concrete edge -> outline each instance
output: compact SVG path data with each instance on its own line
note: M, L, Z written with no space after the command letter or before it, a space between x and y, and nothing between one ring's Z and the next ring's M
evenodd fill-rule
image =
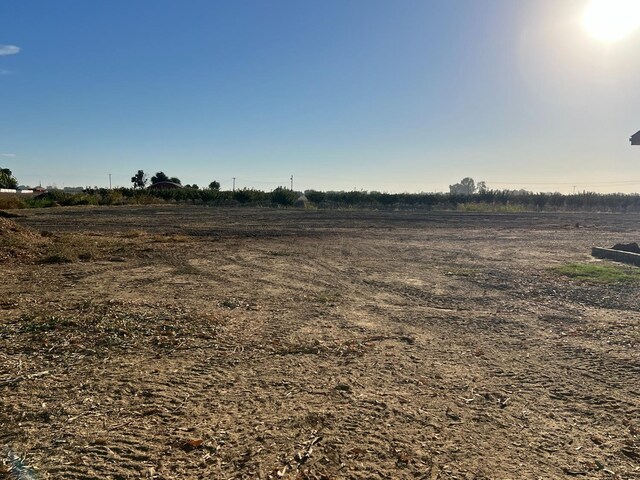
M640 266L640 254L636 253L628 252L607 248L593 247L592 250L592 256L594 257L613 260L638 266Z

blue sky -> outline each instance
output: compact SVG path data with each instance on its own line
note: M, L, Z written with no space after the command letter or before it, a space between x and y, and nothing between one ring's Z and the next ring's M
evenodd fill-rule
M158 170L202 186L215 179L228 189L234 176L237 186L270 190L294 177L296 189L406 191L441 191L465 176L486 181L489 188L524 188L536 191L624 191L640 191L640 147L630 147L628 137L640 128L640 32L636 32L617 43L604 43L589 36L579 22L588 0L320 0L232 1L8 0L0 3L0 166L11 168L22 184L108 185L110 172L114 185L130 185L130 177L140 168L151 174Z

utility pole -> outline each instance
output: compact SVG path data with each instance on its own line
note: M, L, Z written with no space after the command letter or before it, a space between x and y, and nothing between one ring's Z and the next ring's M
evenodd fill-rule
M112 187L112 183L111 180L112 174L110 173L108 174L109 178L109 188L111 191Z
M573 189L573 193L575 196L576 191L576 187L574 184Z
M232 191L235 192L235 183L236 177L232 177L233 182Z
M293 191L293 181L294 177L292 174L290 179L291 181L291 191Z

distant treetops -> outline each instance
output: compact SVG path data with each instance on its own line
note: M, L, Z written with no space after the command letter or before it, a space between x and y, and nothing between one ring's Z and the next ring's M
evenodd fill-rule
M0 188L7 189L16 189L18 185L17 179L13 176L12 171L7 168L0 168Z
M161 170L151 177L151 188L155 185L169 183L174 184L177 186L182 186L181 180L176 177L170 177ZM143 170L138 170L136 174L130 178L134 189L142 189L146 188L149 179ZM208 188L212 190L220 190L220 183L216 181L212 181L209 185ZM197 189L201 188L196 184L188 184L183 186L184 188Z
M474 180L470 177L465 177L458 183L449 186L451 196L452 195L471 195L477 192L480 193L485 193L487 189L485 182L481 181L476 185Z

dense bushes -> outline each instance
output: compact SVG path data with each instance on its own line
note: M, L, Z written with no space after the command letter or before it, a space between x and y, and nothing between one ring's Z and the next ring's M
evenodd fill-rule
M311 190L304 193L310 201L319 207L334 208L356 207L371 208L421 208L441 210L516 212L521 211L565 211L578 210L583 211L640 212L640 194L600 194L588 192L574 195L565 195L558 193L534 193L491 190L471 195L461 195L440 193L396 194L373 192L320 192Z
M279 187L272 191L270 195L270 199L273 204L287 206L293 205L297 198L298 198L298 194L290 190L283 187Z
M550 194L507 191L486 191L471 195L460 195L444 193L395 194L378 192L354 191L324 192L309 190L304 193L311 204L320 208L368 208L379 209L396 208L411 209L416 208L437 210L517 212L522 211L589 211L640 212L640 194L600 194L587 192L574 195ZM144 204L163 203L186 203L225 206L293 206L300 194L279 186L270 193L252 189L242 189L234 191L221 191L217 189L184 188L168 190L135 189L131 188L103 189L88 189L81 193L74 194L55 190L35 197L15 195L0 196L0 208L46 207L55 206Z

